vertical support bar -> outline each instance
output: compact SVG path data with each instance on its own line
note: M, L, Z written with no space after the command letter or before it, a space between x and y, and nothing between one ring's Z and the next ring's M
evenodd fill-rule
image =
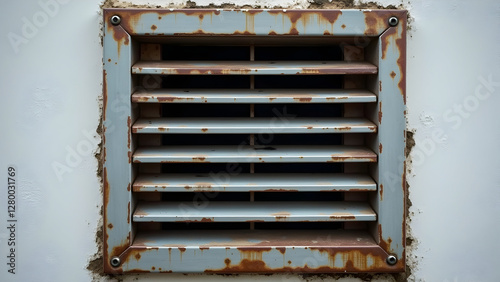
M378 102L370 116L372 120L378 127L378 137L369 144L374 151L378 153L378 165L372 172L380 190L371 197L371 203L378 216L378 224L372 230L378 243L386 252L396 255L398 259L397 265L403 267L405 259L404 255L405 239L405 196L406 192L405 179L405 131L406 127L405 118L405 104L406 86L405 82L406 54L406 12L399 14L399 22L397 26L388 28L379 38L377 44L374 48L378 67L378 81L373 81L371 86L378 94Z
M364 48L351 45L344 45L343 47L344 61L364 61ZM361 89L365 88L365 83L364 76L354 75L344 75L344 89ZM351 103L346 103L344 106L344 110L343 117L364 117L364 109L363 104ZM364 135L360 134L343 134L343 145L364 145ZM344 163L344 173L365 173L367 168L365 164L361 163ZM358 192L344 193L344 201L366 201L368 197L366 192ZM344 229L362 229L366 228L366 222L344 222Z
M130 72L133 53L131 47L132 43L130 35L119 25L115 26L111 24L110 19L113 13L105 12L104 17L104 53L103 104L104 164L103 171L104 193L104 268L106 273L114 273L115 269L110 265L110 259L123 253L131 243L131 200L131 193L132 171L131 167L132 155L132 139L130 127L132 121L131 112L131 100L132 84Z
M252 45L250 45L250 61L255 61L255 47L252 43ZM250 89L255 89L255 76L251 74L250 79ZM254 104L250 104L250 117L255 117L255 106ZM250 134L250 145L255 145L255 136L254 134ZM250 163L250 173L254 173L255 171L255 165L254 163ZM255 196L254 192L250 192L250 201L253 202L254 200L254 196ZM254 231L255 224L256 223L252 222L250 224L250 229Z
M143 43L141 46L141 60L144 61L161 60L161 44L149 44ZM140 105L140 113L142 118L158 118L162 116L161 111L162 111L161 104L149 103L144 103ZM157 76L146 75L140 79L139 83L136 88L137 91L161 88L161 79ZM162 143L162 134L146 135L139 134L139 145L144 146L160 146ZM162 198L162 193L158 192L150 192L146 193L137 193L138 200L155 201L160 201ZM139 167L139 173L161 173L161 164L141 164ZM161 230L161 223L144 223L140 225L142 230Z

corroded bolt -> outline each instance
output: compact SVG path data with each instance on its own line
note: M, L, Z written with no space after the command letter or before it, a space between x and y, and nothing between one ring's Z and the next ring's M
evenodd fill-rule
M386 262L390 265L394 265L396 264L398 260L396 256L394 255L390 255L386 258Z
M389 25L391 26L395 26L397 25L399 21L397 17L393 16L389 18L388 21Z
M121 18L117 15L113 15L110 19L110 20L113 25L117 25L120 24L121 20Z
M118 267L120 265L121 261L119 257L114 257L112 258L111 258L110 262L111 266L116 267Z

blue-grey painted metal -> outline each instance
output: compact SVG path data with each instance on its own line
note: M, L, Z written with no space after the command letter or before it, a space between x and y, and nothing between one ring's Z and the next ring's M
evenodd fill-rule
M406 37L405 33L406 13L400 16L398 26L389 28L380 36L377 47L378 53L379 80L377 109L377 117L373 117L373 121L378 125L378 161L378 167L375 177L381 191L376 194L372 202L379 216L379 220L377 229L379 243L385 244L388 252L394 254L399 259L403 259L405 242L405 185L405 158L406 126L405 113L406 109L405 102L405 67Z
M366 90L356 89L331 89L327 90L315 89L308 90L294 89L293 90L287 89L261 89L257 90L245 89L218 89L214 90L198 89L188 89L184 90L170 89L154 89L152 90L143 90L132 95L132 101L138 103L225 103L236 104L241 103L245 104L252 103L260 104L275 103L363 103L376 102L376 95Z
M197 145L195 146L169 146L141 147L136 150L133 155L133 161L136 163L211 163L249 163L270 162L272 163L307 162L377 162L377 156L374 152L363 146L333 146L319 145L315 146L295 145L265 146L258 146L242 145L238 146L212 145Z
M133 215L134 222L318 222L341 221L375 221L377 217L375 213L367 202L304 202L283 201L237 202L219 201L210 203L201 209L196 209L190 208L194 202L139 202L139 203Z
M147 269L153 272L214 272L231 273L244 271L246 265L255 272L293 272L308 273L323 272L328 269L340 272L347 270L352 271L349 265L353 260L356 267L359 262L363 262L365 270L373 272L385 267L385 263L376 259L378 246L371 236L357 230L296 230L292 232L279 230L242 230L222 231L206 230L201 232L178 231L150 232L138 235L134 244L145 249L137 260L136 252L132 249L128 254L129 259L123 265L128 269ZM332 255L324 246L333 246L343 247ZM347 249L356 249L361 251L349 253ZM365 258L365 252L373 252ZM289 242L295 242L295 246L290 246ZM223 257L223 260L213 259ZM243 264L238 263L243 260Z
M367 175L361 174L352 174L308 173L264 173L258 174L242 173L235 175L218 175L217 173L201 174L195 174L185 173L171 174L159 174L139 175L134 182L133 187L134 192L232 192L246 192L267 191L271 192L284 191L298 192L329 191L376 191L377 186L373 179Z
M376 125L367 119L357 118L280 118L276 117L270 118L241 118L233 117L231 118L166 118L140 119L133 124L133 133L159 133L172 134L176 133L183 134L198 134L202 133L210 134L214 133L239 134L250 134L257 133L261 134L310 133L372 133L376 132Z
M131 212L130 208L132 195L129 191L131 187L132 175L130 156L132 152L130 131L131 105L130 98L132 91L132 83L130 73L130 68L132 64L132 52L131 37L119 26L112 26L107 18L104 27L104 51L103 56L104 60L103 103L103 153L104 163L103 170L104 192L104 221L105 235L104 266L106 270L110 271L109 261L111 257L120 255L132 242ZM117 33L121 36L119 40L116 40Z

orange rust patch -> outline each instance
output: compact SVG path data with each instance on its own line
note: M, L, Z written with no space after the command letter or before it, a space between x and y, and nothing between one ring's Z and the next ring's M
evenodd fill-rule
M158 130L163 132L167 130L166 129L165 127L159 127Z
M128 142L127 146L130 150L131 140L131 116L128 116L127 122L128 132Z
M346 25L344 24L342 24L341 28L344 29L346 28Z
M140 253L136 253L134 257L137 259L135 260L140 260L141 256Z
M267 34L270 35L276 35L278 34L274 31L271 31Z
M284 255L286 251L286 247L276 247L277 250Z
M379 153L382 153L383 147L382 143L379 143Z
M394 79L396 75L396 74L393 70L390 74L391 78Z
M208 131L208 128L202 128L201 131L204 132Z
M129 200L127 210L127 223L130 224L130 206L131 204Z
M295 100L301 102L310 102L312 101L312 97L300 97L298 98L292 98Z
M379 81L379 91L382 91L382 81Z
M381 124L382 116L383 115L382 110L382 102L379 102L379 106L378 117L379 124Z
M181 253L184 253L186 250L186 248L184 247L180 247L178 248Z
M380 184L379 187L380 200L383 200L383 184Z
M192 161L199 162L204 162L206 158L204 157L196 157L192 158L194 160Z
M110 223L106 226L110 229L114 228L112 227L114 226Z
M151 28L152 30L156 30L157 28L157 26L156 25L152 25Z
M325 30L323 34L324 35L331 35L331 33L329 31Z

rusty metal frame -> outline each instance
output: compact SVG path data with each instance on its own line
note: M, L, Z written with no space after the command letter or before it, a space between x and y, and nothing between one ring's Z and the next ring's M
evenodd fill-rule
M402 272L405 267L405 118L406 10L246 10L194 9L104 9L104 62L103 83L104 165L103 170L104 192L104 269L106 273L147 272L209 272L224 273L255 272L262 273L285 272ZM134 177L132 166L133 142L130 125L135 119L130 98L133 88L130 66L136 61L137 47L133 38L143 36L227 36L251 36L278 37L283 36L354 37L355 41L367 37L374 39L368 48L373 56L367 59L378 67L378 75L370 84L370 88L378 97L376 112L369 113L372 120L378 127L378 135L371 142L371 147L378 155L378 164L372 168L372 176L378 184L378 190L371 199L371 204L378 216L378 222L371 227L375 244L357 245L348 240L345 245L293 246L279 247L256 243L252 246L238 248L219 246L191 247L185 244L165 247L135 238L131 221L134 204L131 188ZM389 255L394 255L399 260L393 266L385 261ZM114 26L109 20L115 14L121 18L120 24ZM120 258L121 264L117 267L111 266L110 259L114 257ZM387 21L391 17L397 17L400 23L391 27ZM316 263L308 263L308 258L314 258ZM346 239L340 235L339 242Z

